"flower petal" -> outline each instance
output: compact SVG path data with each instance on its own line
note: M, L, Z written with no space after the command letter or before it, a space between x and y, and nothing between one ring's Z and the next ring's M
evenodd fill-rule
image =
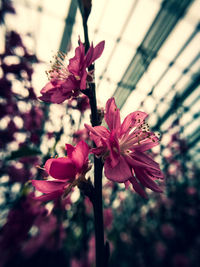
M66 183L67 182L63 182L59 181L60 182L54 181L37 180L33 180L31 181L33 186L39 191L43 193L50 193L58 190L62 190Z
M160 168L158 163L157 163L152 159L142 152L138 151L134 152L136 153L132 153L130 154L125 156L127 161L133 168L137 167L150 168L161 171L160 170Z
M159 139L152 133L153 136L152 139L146 139L145 141L141 140L140 142L141 143L137 145L135 144L131 147L129 148L135 150L142 152L146 151L154 147L155 145L156 147L159 143Z
M85 128L89 130L88 131L92 132L94 135L99 136L106 139L109 138L110 134L110 133L107 128L106 128L103 126L97 126L93 127L87 124L84 124Z
M74 90L79 87L77 82L75 78L73 76L69 76L68 78L63 81L59 80L55 80L55 79L48 83L46 85L41 91L42 96L39 97L40 100L47 102L55 103L59 104L63 102L67 99L71 97L73 93L72 94L72 90Z
M147 113L139 111L135 111L135 112L130 113L124 120L121 126L120 131L120 135L121 135L128 132L133 128L135 127L139 127L141 125L148 115Z
M120 119L120 112L116 105L115 100L113 97L107 101L105 110L106 112L104 117L107 124L110 130L116 130L116 131L120 128L121 124Z
M84 124L85 128L89 131L90 131L90 136L91 138L95 143L97 147L101 146L105 146L105 140L109 139L110 135L110 132L106 128L102 126L98 126L92 127L90 125L86 124Z
M76 76L77 74L79 77L80 72L79 74L82 64L83 66L85 53L85 48L83 44L80 40L79 38L79 42L80 44L75 50L75 56L69 60L68 70L73 74Z
M110 138L109 138L108 142L106 142L108 149L110 153L109 152L109 157L111 160L111 164L112 168L116 166L118 164L120 157L120 150L118 140L116 137L114 132L111 132Z
M144 170L142 169L136 168L134 169L135 173L136 176L143 186L144 186L152 190L153 191L161 193L163 192L161 188L152 180L150 175Z
M118 164L114 167L112 167L111 163L111 159L108 157L105 162L104 167L104 172L106 177L111 180L117 182L124 182L128 180L132 175L131 169L130 168L128 164L125 159L121 156L120 157Z
M76 174L76 167L74 163L67 157L63 157L59 158L52 158L48 160L47 161L45 164L45 168L48 174L57 179L66 179L64 180L70 179L74 179Z
M138 194L147 199L148 198L145 192L135 178L136 177L131 177L129 180L131 183L133 187L133 188Z
M88 145L84 141L80 141L75 147L69 144L66 144L67 153L69 158L73 161L79 171L81 170L83 166L88 160L89 149Z
M101 146L102 147L92 148L90 151L90 153L94 154L98 157L99 157L106 152L106 151L105 147Z
M104 49L105 43L105 41L101 41L95 48L93 48L93 44L92 43L86 55L86 57L85 61L86 67L89 67L94 61L100 57Z
M34 197L35 200L42 201L47 202L45 201L50 201L56 199L57 199L63 194L63 190L60 190L56 191L46 194L36 197Z

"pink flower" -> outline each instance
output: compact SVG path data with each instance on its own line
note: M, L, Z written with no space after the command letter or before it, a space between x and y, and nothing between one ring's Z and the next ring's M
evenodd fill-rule
M75 49L75 56L69 60L69 64L70 65L66 66L65 61L66 54L60 53L55 57L55 62L52 67L52 69L48 72L49 76L50 82L46 84L44 88L41 91L42 96L39 97L39 99L47 102L58 103L58 104L63 102L67 99L77 96L79 94L79 90L83 90L88 87L88 83L93 81L93 72L86 70L94 61L100 57L103 51L105 42L103 41L99 43L96 47L93 47L93 43L85 55L85 48L82 42L79 40L80 45Z
M49 83L46 84L44 88L40 91L42 95L42 96L39 97L39 99L46 102L50 102L59 104L63 102L73 96L75 96L74 97L78 95L78 91L75 89L79 88L79 83L75 78L75 77L71 75L67 77L66 76L65 80L53 79L51 79Z
M76 144L81 140L87 141L88 142L92 142L89 137L89 133L87 129L85 128L83 129L81 129L73 133L73 143Z
M86 95L84 95L74 98L72 98L68 101L67 106L69 108L76 109L80 111L81 113L85 113L83 112L90 108L89 99Z
M45 194L41 196L35 198L38 200L47 201L58 198L65 194L69 193L74 186L78 184L78 179L84 176L84 175L88 170L88 161L89 147L84 141L80 141L75 147L66 143L67 157L53 158L47 160L44 167L46 172L55 179L51 180L32 180L32 184L36 189Z
M113 220L113 216L112 209L108 208L106 209L104 209L104 214L103 212L104 216L104 225L106 229L110 230L112 225Z
M85 124L85 126L90 132L91 139L95 142L96 146L98 146L91 151L97 156L101 156L105 160L104 167L105 176L109 179L116 182L124 182L127 187L129 183L131 183L135 191L142 196L147 197L141 185L150 189L156 192L162 192L159 186L153 180L164 178L160 170L159 164L154 161L143 152L159 144L159 141L153 132L149 132L148 125L145 123L146 113L139 111L133 112L128 115L122 124L120 120L120 112L115 103L114 98L110 98L106 103L105 116L105 120L110 130L102 126L91 127L91 126Z

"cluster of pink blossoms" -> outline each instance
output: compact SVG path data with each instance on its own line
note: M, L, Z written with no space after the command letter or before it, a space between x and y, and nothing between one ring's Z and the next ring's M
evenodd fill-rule
M120 116L120 112L116 105L114 98L110 98L106 103L105 114L104 118L107 124L109 129L103 126L99 126L93 127L85 123L85 128L89 131L90 137L95 143L97 147L90 150L85 141L80 141L75 148L71 144L66 144L67 156L59 158L52 158L46 161L45 168L47 174L54 178L51 180L32 180L32 183L38 191L45 194L36 198L39 200L46 201L67 195L74 186L78 185L80 179L85 179L85 175L89 169L89 162L88 158L89 152L94 154L98 157L101 157L104 163L104 172L106 177L113 182L124 183L127 188L131 182L135 191L142 196L147 197L143 187L148 188L156 192L163 192L154 180L163 179L163 175L158 164L144 152L159 144L159 139L153 132L149 131L149 127L145 121L148 115L144 112L138 111L130 113L121 124ZM74 58L69 60L69 64L66 68L59 59L50 74L51 80L41 91L42 95L40 99L46 101L56 103L60 103L67 99L78 95L80 90L86 89L88 83L92 81L91 77L92 73L86 69L102 54L104 47L104 41L99 43L95 48L91 46L86 54L84 46L80 40L80 45L76 48Z
M50 80L41 91L42 96L38 98L46 102L61 103L67 99L78 96L80 91L80 90L84 90L88 87L88 83L93 81L93 72L86 70L94 61L100 57L104 49L104 41L100 42L95 48L92 44L85 55L85 48L82 42L79 40L80 45L76 48L75 52L75 56L69 60L69 64L67 67L65 64L65 54L60 53L56 56L56 60L52 67L52 69L48 72Z

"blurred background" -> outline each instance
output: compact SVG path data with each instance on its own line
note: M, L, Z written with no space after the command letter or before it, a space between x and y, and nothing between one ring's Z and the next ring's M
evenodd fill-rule
M153 149L150 154L160 163L165 176L164 193L159 195L148 191L149 200L142 199L131 190L125 190L124 186L113 184L104 179L104 210L106 237L110 244L110 266L128 267L133 266L200 266L200 234L199 230L200 212L200 93L200 0L93 0L91 13L88 20L89 38L95 45L105 39L105 50L95 64L95 73L98 107L104 107L108 97L114 96L123 118L132 111L140 110L149 113L148 123L151 129L161 134L160 146ZM56 266L94 266L94 245L92 208L89 202L78 189L74 191L63 209L51 203L43 204L33 202L31 195L32 190L28 182L31 179L40 179L45 175L36 165L42 166L49 156L64 155L64 144L68 142L74 144L81 138L88 140L88 135L83 126L84 122L89 120L88 101L82 97L58 105L42 103L36 98L48 80L45 71L50 69L50 62L58 51L68 53L67 58L73 57L79 36L84 41L81 13L76 0L13 0L0 0L0 7L0 132L1 164L0 179L0 249L1 253L0 266Z

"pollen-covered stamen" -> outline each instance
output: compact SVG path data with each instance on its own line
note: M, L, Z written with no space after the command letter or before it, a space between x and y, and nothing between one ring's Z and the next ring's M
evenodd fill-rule
M149 132L150 131L149 126L146 122L142 122L144 123L140 125L139 128L140 129L144 132Z
M52 58L54 58L54 62L50 61L50 63L52 63L51 69L48 71L46 71L46 73L48 77L49 80L54 79L64 80L65 79L70 75L70 72L68 71L66 59L66 54L62 53L63 52L59 52Z
M122 154L126 154L131 152L131 150L134 150L134 147L137 147L147 143L148 142L156 142L158 141L158 137L152 132L150 132L149 127L149 126L144 120L143 122L140 126L132 128L132 129L127 136L126 132L119 140L119 142L120 150Z
M38 165L34 166L37 168L45 171L45 168L42 167Z

